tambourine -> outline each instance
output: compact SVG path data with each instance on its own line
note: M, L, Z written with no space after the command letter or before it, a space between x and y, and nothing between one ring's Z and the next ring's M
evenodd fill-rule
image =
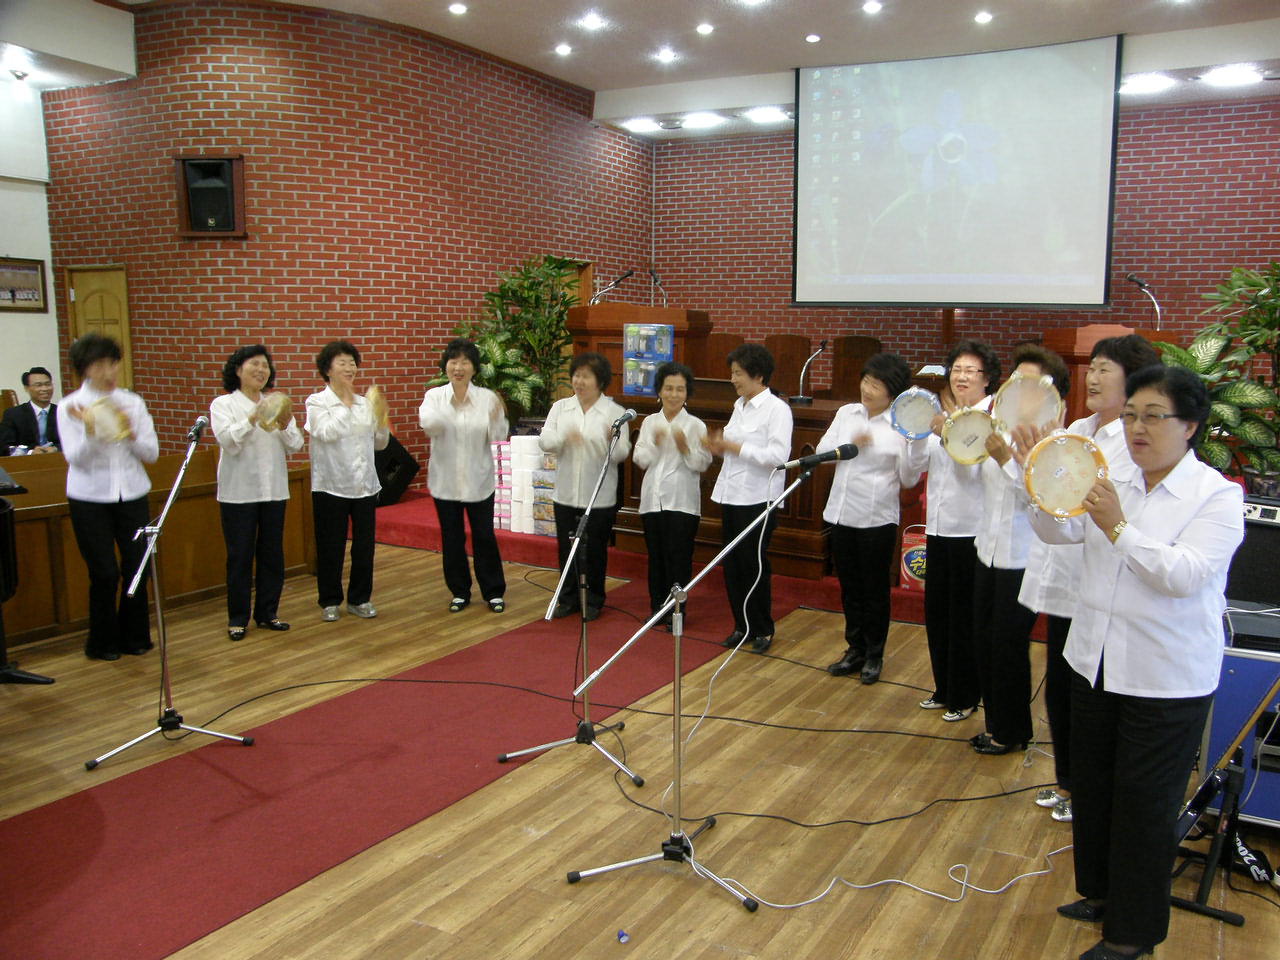
M933 418L941 412L941 406L937 396L924 388L913 386L899 394L890 406L890 417L892 425L896 431L909 439L917 439L930 435Z
M292 402L284 392L273 392L263 397L258 405L257 424L264 430L269 432L285 429L292 415Z
M941 446L958 464L969 465L979 463L987 458L986 439L995 430L992 418L987 412L971 407L961 407L950 414L944 422L941 432Z
M367 390L365 397L375 424L380 429L386 427L388 422L388 411L387 402L381 390L377 385L373 385Z
M1043 375L1038 377L1019 374L1014 374L997 391L991 409L991 415L997 430L1007 434L1016 426L1042 427L1048 424L1058 425L1063 411L1063 403L1051 376Z
M105 443L117 443L127 439L132 431L131 423L129 417L107 397L103 397L82 410L82 421L86 435Z
M1058 432L1042 439L1030 450L1024 468L1024 483L1032 503L1044 512L1063 520L1084 513L1084 499L1099 479L1107 478L1108 468L1102 452L1092 439L1081 435Z

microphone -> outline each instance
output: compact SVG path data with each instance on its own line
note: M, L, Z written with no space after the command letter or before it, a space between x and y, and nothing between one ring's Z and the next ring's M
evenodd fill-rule
M594 305L606 294L615 288L622 282L634 274L634 269L628 269L626 272L607 284L590 299L589 305Z
M197 419L190 430L187 432L186 439L188 442L193 441L198 441L202 433L209 425L209 419L205 416L201 415Z
M619 430L625 424L635 419L638 415L636 410L629 408L612 425L612 430Z
M648 268L648 273L651 278L652 283L660 287L662 286L661 282L656 274L655 270L652 267Z
M789 461L775 468L785 470L799 467L806 469L825 462L849 460L857 456L859 451L855 444L850 443L841 445L834 450L822 453L810 455Z
M1146 291L1150 285L1142 280L1133 272L1130 272L1125 275L1126 280L1135 284L1140 289Z
M615 280L613 285L615 286L630 277L635 273L634 269L629 269Z

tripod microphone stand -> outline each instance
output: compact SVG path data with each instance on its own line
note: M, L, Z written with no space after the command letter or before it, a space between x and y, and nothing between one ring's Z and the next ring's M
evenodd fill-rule
M611 763L630 778L636 786L644 786L644 780L603 747L596 739L599 733L625 729L623 720L611 725L595 725L590 721L589 695L582 691L582 718L578 723L574 736L502 754L497 759L501 764L513 758L570 744L586 744L592 746ZM593 493L572 537L570 552L543 619L549 621L571 570L575 569L575 559L580 548L587 538L586 528L597 498L612 464L611 455L618 441L623 424L634 416L634 411L629 411L629 415L615 424ZM580 624L580 657L583 677L588 673L587 589L585 568L579 565L577 571Z
M672 687L673 807L670 817L671 829L669 837L657 853L586 870L568 872L568 883L575 883L584 878L660 860L688 863L696 874L712 881L735 897L747 911L756 912L758 903L696 861L693 855L692 840L716 823L713 817L707 817L692 834L685 835L681 815L682 745L682 675L681 650L683 630L682 606L691 590L780 505L788 495L811 475L813 466L808 464L797 478L703 568L685 587L673 585L670 599L629 639L572 693L585 696L585 691L639 638L671 612L674 662L674 675Z
M237 741L247 746L253 744L253 738L218 732L186 724L173 706L167 658L167 647L161 585L157 558L158 540L168 513L179 492L187 467L199 441L200 432L208 422L202 416L188 434L189 444L184 458L160 515L154 524L139 528L134 535L135 540L144 535L148 538L147 548L127 591L129 597L135 596L150 563L157 628L164 706L154 728L96 758L85 762L85 770L93 770L102 762L159 733L178 730L200 733L223 739Z

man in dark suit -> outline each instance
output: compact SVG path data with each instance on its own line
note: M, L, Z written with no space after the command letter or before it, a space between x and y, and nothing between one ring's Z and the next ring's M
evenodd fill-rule
M30 401L10 408L0 418L0 455L7 454L11 446L24 445L33 453L48 453L59 450L57 422L57 406L51 402L53 391L53 383L51 373L43 367L35 367L22 374L22 383L30 397Z

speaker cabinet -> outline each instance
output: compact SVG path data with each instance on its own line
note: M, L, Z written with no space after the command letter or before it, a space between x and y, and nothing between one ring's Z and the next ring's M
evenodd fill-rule
M1246 495L1244 507L1245 536L1230 565L1225 595L1228 601L1252 602L1280 606L1280 500Z
M175 158L178 190L179 234L186 237L241 236L245 234L243 174L243 156L180 156Z
M402 445L393 434L386 448L380 451L375 451L375 469L382 488L378 497L378 507L393 504L399 500L420 469L418 462Z

